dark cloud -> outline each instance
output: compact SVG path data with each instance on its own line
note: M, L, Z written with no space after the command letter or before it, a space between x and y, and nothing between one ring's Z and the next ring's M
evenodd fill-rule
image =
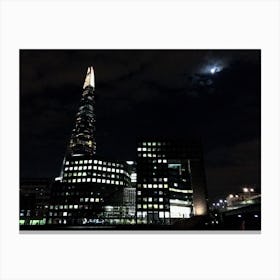
M78 50L23 50L20 54L21 69L20 74L20 87L21 177L55 176L59 174L61 164L74 121L79 102L86 69L90 65L94 65L96 78L97 148L99 153L112 158L133 159L135 155L135 141L138 136L161 135L175 135L187 137L191 135L201 136L205 148L209 193L210 197L229 188L236 188L243 183L258 183L258 174L253 172L260 164L252 147L256 148L260 135L260 52L255 50L215 50L209 51L203 50L191 51L173 50L150 51ZM237 162L236 157L242 147L249 157L244 162L251 162L251 168L242 165L242 161ZM222 71L213 75L209 73L209 67L213 64L222 65ZM249 168L250 172L240 172ZM232 176L238 172L239 176Z

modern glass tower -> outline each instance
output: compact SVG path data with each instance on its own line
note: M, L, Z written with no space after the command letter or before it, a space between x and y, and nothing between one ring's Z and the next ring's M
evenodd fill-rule
M70 140L69 146L67 152L66 157L79 156L91 156L95 154L96 150L95 127L95 121L96 123L95 114L95 102L94 95L95 87L94 72L93 67L88 67L86 76L85 81L83 87L83 91L75 123Z

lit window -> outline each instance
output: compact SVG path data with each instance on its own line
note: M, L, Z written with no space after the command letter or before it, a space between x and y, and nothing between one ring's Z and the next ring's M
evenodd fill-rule
M69 165L69 161L65 161L67 162L64 164Z
M143 146L142 151L147 151L147 149L148 148L144 147Z
M116 173L119 173L121 171L118 169L116 169Z
M152 204L148 204L148 208L152 208Z
M87 182L90 182L92 180L89 178L87 178Z
M143 208L146 209L147 209L147 204L143 204Z
M97 198L96 197L95 202L99 202L100 200L101 199Z
M96 182L96 178L92 178L92 182Z
M159 218L164 218L164 212L159 212Z
M168 188L168 184L164 184L164 188Z
M87 164L88 162L88 160L84 160L84 163Z
M66 168L63 170L67 171L68 169L68 167L64 167Z
M141 148L137 148L137 151L141 151L142 149Z
M89 198L85 198L85 202L88 202L89 200Z
M119 185L119 181L116 181L116 185Z
M76 179L73 179L72 182L75 183L76 183Z
M112 172L115 172L115 168L112 168Z
M143 157L146 157L147 155L148 154L143 154Z
M122 170L120 170L120 173L124 173L124 171Z
M167 178L163 178L163 181L166 182L169 180Z
M106 183L109 184L110 184L110 180L106 180Z
M78 172L78 176L81 176L83 174L80 172Z
M165 212L165 218L169 218L170 214L169 216L169 212Z
M69 209L72 209L73 207L73 205L69 205Z
M102 167L100 166L99 165L98 170L102 170Z
M152 202L152 197L149 197L148 200L150 202Z
M102 161L98 161L99 164L102 164Z
M162 209L163 209L163 205L159 205L159 208Z
M91 170L92 168L92 166L88 166L88 169Z
M159 186L158 184L159 188L163 188L163 184L159 184Z
M137 191L137 195L141 195L141 191Z
M159 185L155 184L154 183L153 188L157 188L158 186Z
M81 182L81 181L80 177L78 180L77 178L77 182Z
M141 204L137 204L137 208L140 209L141 208Z
M86 182L86 178L84 178L83 177L82 182Z
M94 198L90 198L90 202L94 202Z
M78 209L78 205L74 205L74 209Z
M143 184L143 188L147 188L147 184Z
M104 179L102 179L102 183L105 183L107 181Z
M99 177L97 180L97 183L101 183L101 179Z
M148 188L152 188L152 184L148 184Z
M78 170L82 170L83 168L83 166L79 166Z
M88 164L89 162L91 165L92 161L93 160L88 160Z
M159 202L163 202L163 198L159 198Z
M178 183L174 183L174 187L178 187Z
M74 170L78 170L78 167L76 166L75 165Z
M67 216L67 212L63 212L63 216Z
M70 169L72 172L73 168L74 167L69 167L69 171Z
M86 170L87 168L87 166L83 166L83 170Z

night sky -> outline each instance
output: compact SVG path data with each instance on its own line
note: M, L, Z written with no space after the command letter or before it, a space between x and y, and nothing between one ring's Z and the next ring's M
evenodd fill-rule
M208 191L210 199L240 191L241 185L251 184L260 189L260 143L261 59L259 50L136 50L132 51L100 50L20 50L20 178L42 178L58 176L74 122L82 92L82 88L87 68L92 65L95 70L97 153L110 159L134 160L136 153L136 141L139 136L201 137L203 143Z

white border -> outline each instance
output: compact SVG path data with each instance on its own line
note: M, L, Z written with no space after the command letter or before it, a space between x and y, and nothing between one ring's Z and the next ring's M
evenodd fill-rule
M1 212L0 279L189 279L279 279L279 184L279 48L279 1L155 1L151 2L107 1L21 1L1 1L1 97L0 101L1 141L1 181L0 206ZM18 77L20 48L88 48L175 48L196 49L249 48L262 49L262 193L263 197L262 212L262 234L112 234L18 234L18 202L19 102L19 81Z

